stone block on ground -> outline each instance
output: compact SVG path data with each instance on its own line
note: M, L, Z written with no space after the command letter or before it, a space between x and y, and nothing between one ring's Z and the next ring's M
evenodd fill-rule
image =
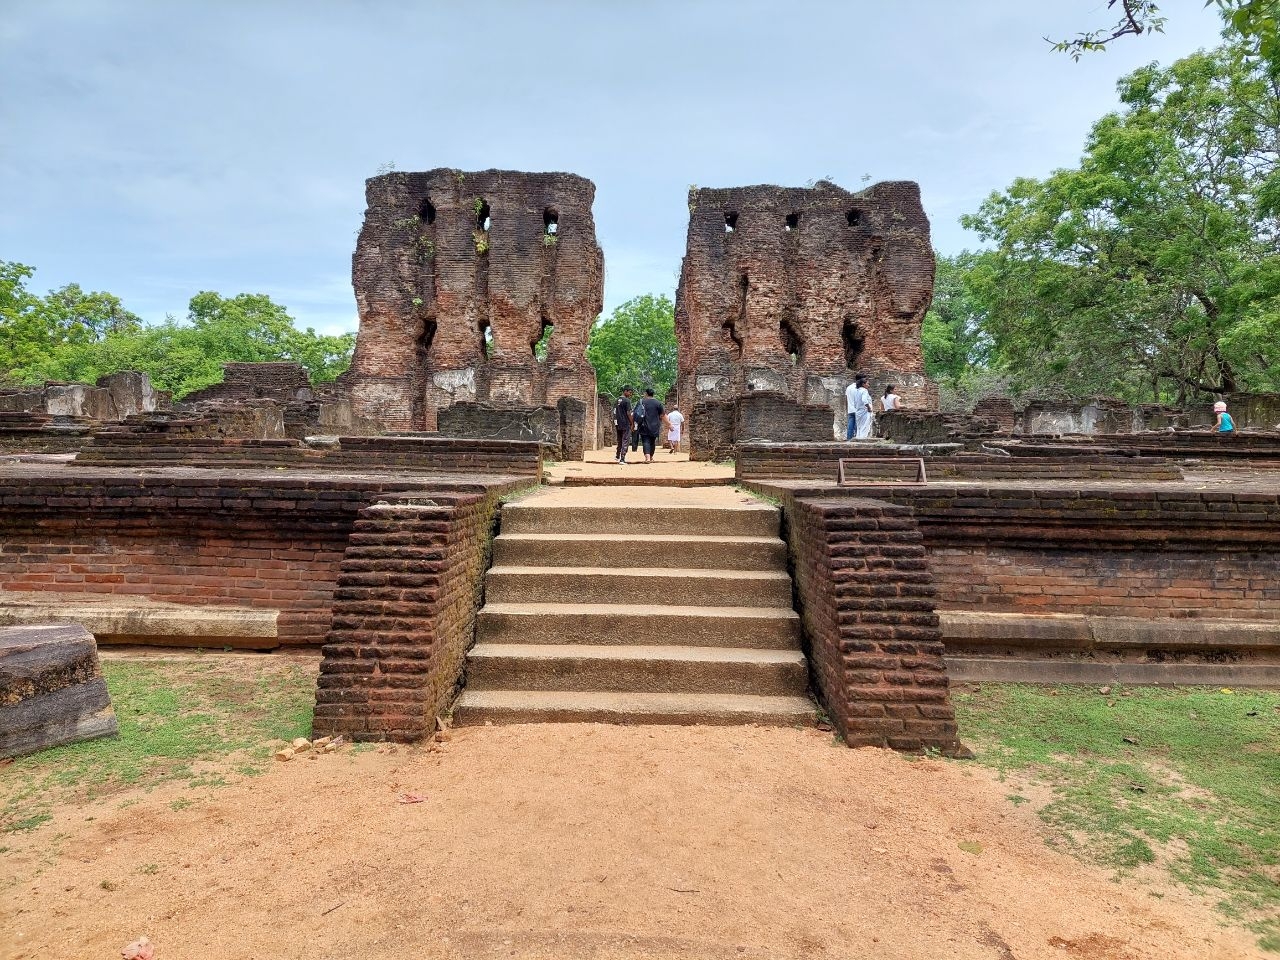
M16 756L68 743L117 735L117 721L101 670L94 635L77 624L36 626L0 627L0 757Z

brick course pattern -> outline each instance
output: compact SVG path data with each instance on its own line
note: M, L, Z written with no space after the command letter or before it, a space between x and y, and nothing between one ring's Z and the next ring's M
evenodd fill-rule
M790 499L783 509L799 608L815 684L837 730L850 746L878 746L911 751L934 748L948 755L962 755L944 664L938 617L934 609L934 587L921 537L908 508L868 499Z
M920 337L923 318L933 296L934 262L928 224L915 182L886 182L854 194L824 180L811 189L770 186L691 190L687 247L678 288L675 323L680 348L678 398L687 410L698 400L729 400L755 390L778 391L802 403L828 406L833 422L845 414L844 390L856 370L871 374L873 388L894 381L917 407L937 408L937 386L925 377Z
M278 630L281 644L318 644L324 641L339 566L358 513L374 497L408 491L430 496L450 489L450 483L413 478L272 477L260 475L128 476L104 472L97 475L42 477L29 473L0 476L0 590L137 596L178 603L279 609ZM491 480L477 479L452 483L453 489L483 491ZM512 489L519 481L493 482L494 490Z
M392 172L366 181L367 210L353 260L353 278L360 322L352 366L341 380L350 393L355 414L396 430L436 430L438 411L458 401L490 402L516 407L554 406L562 396L577 397L595 411L595 375L584 355L590 328L603 306L603 256L596 240L592 210L594 184L572 174L437 169L419 173ZM554 327L545 361L536 359L534 348L548 326Z
M773 486L767 481L746 481L754 491L784 498L844 494L853 499L871 497L911 508L929 556L941 609L1040 614L1064 613L1153 619L1230 618L1258 621L1280 619L1280 493L1221 490L1106 488L1091 484L1047 489L1038 485L894 487L890 485L837 491L825 485L803 488Z
M343 735L356 740L414 741L430 735L461 684L465 654L474 636L474 626L495 523L496 496L392 498L362 510L340 567L332 617L318 683L314 728L316 735Z
M856 463L846 474L869 481L896 479L912 480L916 477L918 453L890 448L832 443L813 444L769 443L765 444L740 444L737 449L736 475L739 480L794 479L837 481L840 459L865 460L872 458L887 458L902 461ZM1037 457L961 456L924 456L927 476L932 480L949 479L997 480L1001 479L1178 481L1184 477L1177 465L1158 459L1092 455L1067 458Z
M350 472L354 470L455 474L478 474L540 477L542 466L542 448L539 442L432 437L340 437L336 446L312 447L293 439L250 440L153 433L101 433L95 436L92 444L77 455L76 465L111 467L126 465L205 467L224 469L256 469L287 467Z

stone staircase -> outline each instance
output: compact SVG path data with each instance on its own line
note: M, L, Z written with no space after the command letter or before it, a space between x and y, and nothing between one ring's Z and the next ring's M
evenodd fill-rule
M460 724L566 721L793 725L813 722L814 706L807 696L807 666L803 655L777 509L726 488L593 488L549 489L504 507L477 627L477 640L468 657L467 686L456 705L453 719Z

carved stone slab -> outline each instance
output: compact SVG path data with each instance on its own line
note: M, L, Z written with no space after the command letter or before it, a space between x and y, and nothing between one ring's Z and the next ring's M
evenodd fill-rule
M16 756L71 742L117 735L117 721L100 667L94 636L80 625L71 624L36 626L0 627L0 757Z

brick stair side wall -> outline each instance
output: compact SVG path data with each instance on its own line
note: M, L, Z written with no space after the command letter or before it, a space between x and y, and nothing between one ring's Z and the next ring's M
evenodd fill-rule
M922 538L909 508L863 499L819 500L792 499L784 504L785 526L799 608L815 685L837 731L851 747L874 746L910 751L934 748L947 755L965 755L959 742L934 600L935 588L926 562Z
M396 501L368 506L357 520L339 571L332 618L318 683L314 728L316 735L343 735L355 740L415 741L430 735L461 684L465 654L473 639L483 576L490 554L498 497L471 495L432 505Z

